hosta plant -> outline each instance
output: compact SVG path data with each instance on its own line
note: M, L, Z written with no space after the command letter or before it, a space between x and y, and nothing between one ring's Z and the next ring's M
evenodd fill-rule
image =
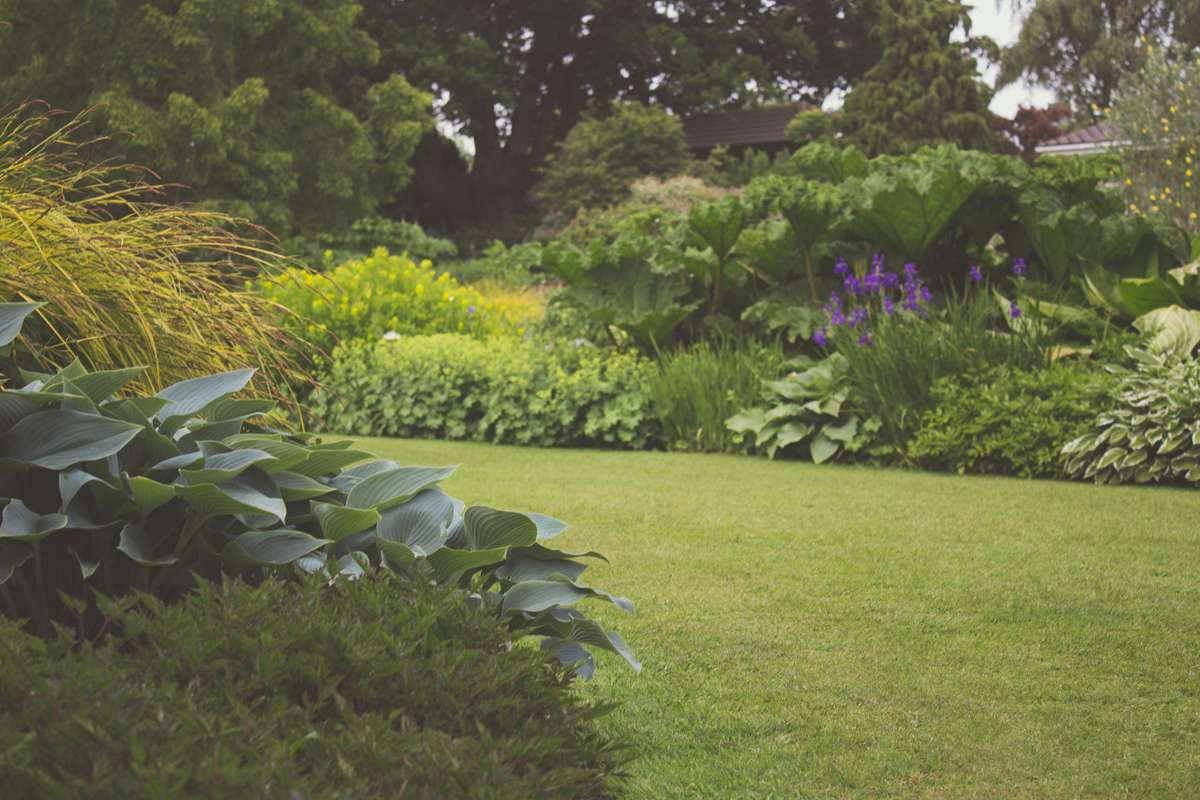
M367 570L383 568L457 584L507 619L516 637L536 633L561 661L589 676L594 664L586 646L614 651L638 668L626 644L573 608L580 600L600 596L631 612L630 601L577 583L591 553L566 554L545 544L567 526L548 516L463 505L437 487L455 468L411 467L369 457L346 442L326 442L269 426L270 401L233 398L251 379L252 369L183 380L150 397L124 395L121 390L139 375L138 368L89 373L76 362L50 375L13 370L0 396L0 605L9 616L30 619L33 630L49 636L55 624L80 620L70 609L99 591L107 596L139 589L165 599L179 598L201 579L233 573L252 578L270 572L328 573L330 580L352 579ZM0 304L0 348L8 350L35 304ZM81 626L103 628L104 618L94 607Z
M1112 409L1097 416L1095 430L1068 442L1062 450L1067 475L1103 483L1200 483L1200 362L1138 351L1133 353L1140 363L1120 382Z
M732 417L725 423L734 433L752 434L754 447L765 450L771 459L781 449L806 446L811 458L816 464L866 451L875 452L871 447L880 429L880 420L874 417L864 417L851 407L846 362L841 354L836 353L802 371L792 372L785 379L766 383L775 400L771 408L751 408Z

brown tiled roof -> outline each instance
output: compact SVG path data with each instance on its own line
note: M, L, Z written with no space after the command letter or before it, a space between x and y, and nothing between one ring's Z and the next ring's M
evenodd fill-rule
M1062 135L1041 144L1042 147L1078 144L1089 144L1112 141L1116 134L1114 126L1104 123L1100 123L1095 125Z
M704 149L720 145L727 146L778 144L786 142L784 131L787 125L797 113L813 109L808 103L796 103L776 108L720 111L696 115L683 119L684 136L688 147L694 149Z

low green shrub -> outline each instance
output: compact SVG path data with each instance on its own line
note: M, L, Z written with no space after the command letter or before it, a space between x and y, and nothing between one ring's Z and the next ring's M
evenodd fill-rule
M0 796L11 798L92 798L104 800L175 797L248 798L506 798L607 796L626 755L594 730L593 719L607 709L583 702L569 687L569 676L538 648L510 647L511 635L503 621L472 604L464 593L380 572L352 581L291 583L270 578L258 587L234 581L204 586L178 605L165 606L148 598L104 603L114 635L98 645L78 643L69 631L48 641L25 634L17 624L0 619L0 722L8 740L0 752Z
M56 623L79 624L81 634L107 626L106 615L90 603L94 589L116 596L139 590L172 600L184 595L201 580L231 573L257 578L272 572L359 576L374 569L422 570L440 582L476 590L478 600L508 622L513 638L536 634L562 660L590 673L591 659L579 642L610 649L638 667L620 636L608 634L571 606L588 597L602 597L631 612L630 602L576 583L585 566L544 544L567 527L549 517L462 504L437 487L455 468L407 467L352 449L346 441L325 443L270 427L271 401L231 398L251 380L252 369L184 380L151 397L118 395L140 372L139 368L89 373L75 362L53 375L6 371L0 408L0 613L24 620L45 637ZM8 363L22 322L37 305L0 303L0 363Z
M919 427L905 449L908 459L925 468L966 473L1000 474L1032 478L1062 477L1062 447L1091 428L1097 415L1112 406L1117 380L1100 362L1067 360L1032 370L998 367L943 377L934 383L929 394L933 407L922 415Z
M324 277L294 269L258 281L257 287L265 297L292 312L281 317L285 325L295 328L303 337L329 350L336 342L364 338L375 339L390 331L406 335L427 333L458 332L480 337L511 332L517 327L501 307L470 287L464 286L446 272L438 273L428 260L419 262L379 249L366 258L348 261L328 271Z
M445 269L461 282L468 283L484 280L493 280L514 286L528 286L536 282L534 273L540 265L542 245L538 242L526 242L509 246L498 240L494 240L482 253L478 258L444 264Z
M648 391L655 365L635 354L567 344L543 344L522 339L502 338L481 341L460 335L434 335L355 343L336 349L329 373L323 377L324 388L313 396L313 409L329 429L349 434L460 439L545 446L560 445L614 446L637 449L648 446L656 437Z
M778 377L785 359L779 346L760 345L750 340L720 338L713 342L701 342L689 348L666 352L659 356L657 373L651 383L654 412L661 425L667 445L674 449L719 452L736 450L735 434L726 427L725 421L736 412L758 402L763 395L763 382Z
M1180 483L1194 485L1200 483L1200 361L1153 355L1143 351L1135 353L1139 363L1134 369L1123 373L1111 404L1093 419L1090 431L1068 442L1062 449L1068 476L1094 480L1098 483Z
M346 260L365 257L379 247L415 260L452 258L457 255L457 247L449 240L429 235L416 223L379 217L368 217L357 220L345 232L321 234L313 237L297 238L285 242L285 248L314 267L328 262L341 263Z
M853 401L846 358L835 352L826 359L791 373L782 380L767 382L768 397L775 405L745 409L726 421L727 428L738 436L735 441L746 440L749 433L754 449L764 450L771 459L781 450L807 448L808 455L814 463L865 456L882 457L893 452L892 448L877 442L881 425L877 417L865 416Z

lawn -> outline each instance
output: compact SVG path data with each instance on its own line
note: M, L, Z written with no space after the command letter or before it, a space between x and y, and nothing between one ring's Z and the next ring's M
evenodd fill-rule
M550 513L572 523L565 544L603 551L613 562L590 569L583 578L635 600L638 616L594 608L629 641L645 665L637 677L615 657L602 657L597 678L581 691L622 703L602 724L638 752L627 787L630 798L800 798L1195 798L1200 794L1200 496L1192 491L933 475L907 471L808 465L723 456L526 449L425 441L361 440L366 449L413 464L464 464L446 488L468 501Z

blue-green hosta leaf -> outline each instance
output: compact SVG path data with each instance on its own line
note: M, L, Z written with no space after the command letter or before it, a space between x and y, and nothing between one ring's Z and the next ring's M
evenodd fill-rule
M181 470L203 461L205 455L199 451L192 451L166 459L155 464L151 467L151 471L162 471Z
M215 402L239 391L247 385L254 373L254 369L242 369L233 371L185 380L172 385L159 392L157 396L170 402L157 413L158 420L166 420L176 417L189 417L199 413Z
M508 547L499 547L483 550L460 550L446 547L436 551L428 556L427 560L433 569L435 578L440 581L462 572L473 569L489 566L503 562L508 551Z
M177 563L179 559L168 553L159 556L154 554L156 549L154 538L141 524L131 522L125 525L121 532L117 549L137 563L146 566L166 566Z
M465 538L467 549L478 550L510 546L522 547L534 544L537 540L538 526L528 515L517 512L503 511L485 506L473 506L465 511Z
M252 468L229 481L219 484L206 483L191 485L176 484L176 492L197 511L208 516L216 516L230 514L246 514L271 516L282 523L286 515L286 506L275 483L261 471Z
M10 429L22 419L35 413L39 410L40 404L17 393L5 391L0 391L0 434Z
M243 449L225 453L219 453L205 458L202 465L181 469L179 473L179 480L185 484L220 483L230 480L253 466L263 467L267 463L274 462L274 457L261 450Z
M336 562L335 569L337 575L346 577L352 580L363 576L371 566L369 557L361 551L354 551L340 557Z
M304 475L288 471L270 473L280 490L282 498L287 502L312 499L326 495L334 491L333 487L328 486Z
M237 399L225 397L217 400L209 404L204 410L204 415L211 422L236 421L242 421L268 413L275 408L274 402L270 400L253 398Z
M507 613L515 613L519 612L536 613L548 610L556 606L569 606L589 597L598 597L609 600L623 610L633 613L633 605L627 598L619 597L595 588L580 586L570 581L559 579L531 580L515 584L503 595L502 610Z
M87 485L94 482L101 482L109 485L104 479L78 467L74 467L59 473L58 478L61 508L66 509L72 502L80 491Z
M764 409L757 408L744 411L729 418L725 421L726 428L737 433L752 433L757 436L766 424L765 413Z
M577 642L565 640L559 637L544 637L540 645L542 649L549 650L556 659L565 667L573 668L576 674L584 680L589 680L594 676L595 668L595 659L587 649Z
M819 432L812 440L810 444L810 452L814 463L821 464L835 456L840 448L839 444L824 434L824 432Z
M42 303L0 303L0 347L5 347L12 343L20 333L23 324L26 317L42 305Z
M93 402L98 404L107 400L144 372L144 368L137 367L123 369L99 371L81 374L63 382L72 391L79 391Z
M531 556L522 548L511 548L504 564L495 571L495 575L502 580L512 583L537 580L547 580L556 575L561 575L573 582L586 570L587 565L565 558L550 559Z
M562 521L544 514L532 512L526 512L526 516L534 522L537 528L537 540L545 540L553 538L557 536L568 529L568 524Z
M344 493L348 494L357 484L370 477L386 472L399 469L401 465L394 461L381 459L376 459L345 469L329 482Z
M830 424L825 425L822 431L823 435L836 442L846 443L851 441L858 433L858 417L851 417L840 425Z
M292 563L324 547L330 540L317 538L303 532L289 529L279 529L267 531L251 531L242 534L225 545L221 552L221 557L235 569L243 570L261 566L274 566Z
M100 460L116 454L143 430L140 426L118 420L66 410L46 410L23 418L6 434L0 438L0 457L27 464L53 470L61 470L81 462Z
M403 467L378 473L365 478L356 484L348 493L347 505L357 508L374 508L380 511L405 503L422 491L449 477L456 470L457 466L440 468L426 467Z
M369 453L362 451L347 449L322 449L312 448L304 461L290 467L289 470L312 478L318 478L328 475L335 474L347 466L358 462L370 457Z
M144 476L136 476L129 479L130 490L132 495L132 501L138 512L144 515L148 514L176 497L176 486L159 482Z
M444 547L448 536L448 529L454 514L453 502L438 488L423 491L407 503L385 510L380 516L376 531L376 537L382 549L385 542L402 544L415 556L425 556Z
M311 506L321 528L323 535L334 541L369 529L380 521L380 513L374 509L351 508L330 503L313 502Z
M778 450L801 441L808 437L814 429L812 425L804 422L793 420L779 427L775 434L774 445Z
M12 541L0 541L0 585L4 585L21 566L33 556L32 550L28 546Z
M42 515L29 509L20 499L13 499L4 507L0 530L0 538L30 542L38 541L68 526L68 517L64 514L58 513Z
M99 562L92 562L85 559L73 548L68 548L76 560L79 566L82 579L87 580L95 573L99 566Z
M569 620L549 623L561 640L568 642L573 642L603 649L617 654L624 658L637 674L641 672L641 664L634 656L624 639L618 633L605 631L600 625L576 612L569 615Z
M262 434L240 434L225 439L224 443L235 449L251 449L263 451L269 454L276 460L272 463L259 466L271 475L291 468L303 463L309 458L309 449L287 441L283 441L281 437Z

